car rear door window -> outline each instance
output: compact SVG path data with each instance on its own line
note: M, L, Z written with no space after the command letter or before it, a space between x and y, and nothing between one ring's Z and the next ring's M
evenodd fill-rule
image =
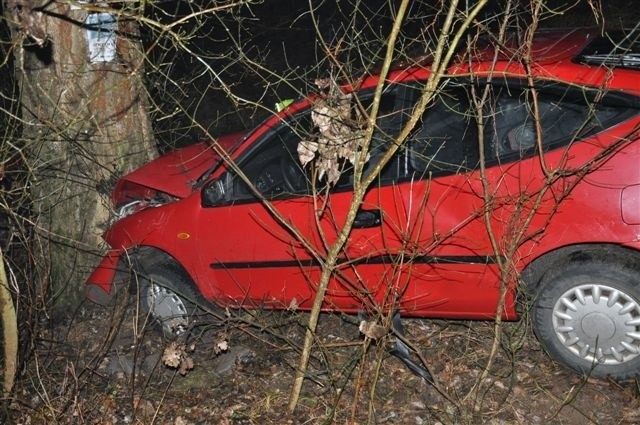
M533 93L526 83L520 80L504 81L490 85L478 84L473 91L471 83L450 80L424 113L416 129L406 142L404 178L417 175L426 178L470 171L477 168L479 159L478 116L473 106L472 96L481 96L484 90L490 90L482 109L484 135L482 141L487 165L518 160L535 155L538 137L533 104ZM638 101L635 97L619 93L606 93L598 90L584 89L542 82L536 88L541 144L544 151L561 147L588 137L627 119L637 113Z
M416 172L420 175L425 176L448 174L465 171L475 164L476 157L474 149L477 144L477 126L475 118L470 107L468 90L462 86L444 89L424 112L421 122L407 142L407 151L410 167L407 173Z

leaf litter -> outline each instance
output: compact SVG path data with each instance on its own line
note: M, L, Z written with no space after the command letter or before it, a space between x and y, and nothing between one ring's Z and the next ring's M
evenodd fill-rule
M102 423L171 424L257 424L320 423L332 413L333 423L366 423L371 400L379 423L404 424L425 423L584 424L637 423L639 407L637 384L584 379L555 365L541 350L536 340L520 322L505 324L505 339L476 412L468 408L464 399L485 365L491 345L493 323L403 319L406 338L422 350L436 380L456 403L447 401L405 366L399 359L388 354L394 337L379 330L374 322L333 314L322 314L308 378L303 389L303 397L294 417L286 414L289 391L298 357L296 348L304 336L306 315L300 312L249 312L244 315L254 321L255 326L247 326L247 318L223 328L196 329L188 340L165 342L160 333L148 328L142 333L126 325L134 320L124 320L113 343L101 353L98 344L87 344L87 338L105 338L109 331L108 311L88 304L74 320L61 321L40 334L32 358L18 384L10 410L14 423L47 424ZM104 359L116 356L131 363L131 370L115 372L104 366ZM373 340L367 353L362 352L364 337L359 328L360 324ZM220 361L229 361L229 369L222 373L214 372Z

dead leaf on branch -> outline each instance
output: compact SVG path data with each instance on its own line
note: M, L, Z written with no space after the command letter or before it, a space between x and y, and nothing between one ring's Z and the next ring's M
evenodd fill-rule
M287 306L287 311L293 311L293 312L297 311L299 307L299 303L297 299L294 297L293 297L288 307Z
M309 139L300 141L297 150L300 162L304 166L315 160L314 166L318 172L318 179L321 180L325 175L329 185L334 185L339 180L345 161L354 165L363 148L365 137L366 123L361 113L353 103L353 93L343 93L339 86L331 79L320 79L315 82L318 87L327 91L325 96L313 101L311 117L316 131Z

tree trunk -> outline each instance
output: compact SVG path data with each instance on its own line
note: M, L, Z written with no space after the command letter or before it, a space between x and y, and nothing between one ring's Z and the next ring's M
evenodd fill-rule
M3 351L3 388L2 397L7 399L12 390L17 368L19 343L18 338L18 331L16 311L14 305L4 264L4 256L0 248L0 313L3 335L2 341Z
M43 271L57 294L68 289L63 299L74 300L80 292L81 284L96 261L101 242L100 236L110 218L108 198L112 185L118 177L152 158L156 153L142 80L144 59L136 22L119 14L97 14L62 2L34 0L7 0L6 14L12 23L16 72L21 86L22 117L23 121L22 142L28 152L33 180L33 205L38 233L41 237ZM93 23L96 17L108 21L101 33ZM96 10L95 4L81 5Z

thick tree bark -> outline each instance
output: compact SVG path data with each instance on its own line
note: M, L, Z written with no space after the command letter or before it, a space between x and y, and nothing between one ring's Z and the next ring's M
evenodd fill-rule
M87 15L93 12L74 7L65 2L34 0L7 0L6 13L12 24L17 48L14 52L16 69L21 86L23 143L30 155L29 167L33 175L33 198L39 234L43 236L43 270L56 290L71 288L68 294L77 295L87 273L97 260L95 253L101 243L99 237L110 217L107 194L118 176L151 159L156 153L147 107L146 93L142 81L144 59L135 20L127 20L120 13L117 22L115 57L90 58L89 37L97 33L87 26Z

